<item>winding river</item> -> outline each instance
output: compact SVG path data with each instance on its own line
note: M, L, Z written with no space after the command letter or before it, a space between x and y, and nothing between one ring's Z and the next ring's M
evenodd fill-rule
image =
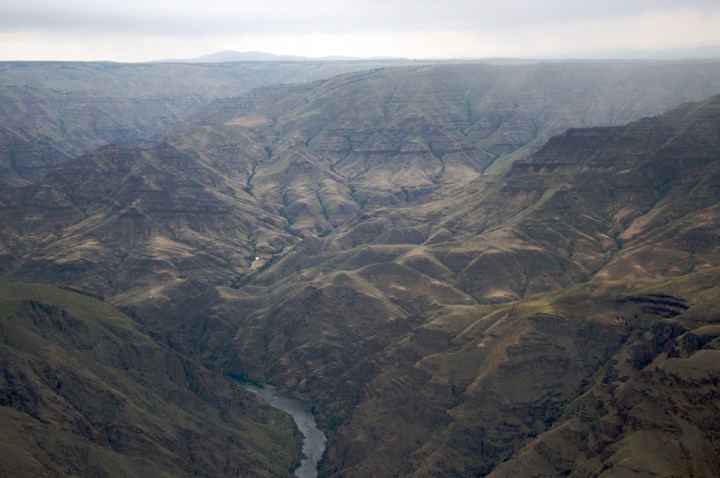
M291 415L297 427L304 437L302 452L306 456L294 473L298 478L318 478L317 466L325 449L326 437L316 424L315 417L307 407L300 401L288 398L277 396L275 387L269 385L259 386L247 384L243 384L244 388L258 396L268 404L273 407Z

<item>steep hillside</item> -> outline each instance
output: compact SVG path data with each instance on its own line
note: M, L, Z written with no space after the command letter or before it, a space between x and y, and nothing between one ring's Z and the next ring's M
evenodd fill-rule
M49 155L37 146L21 149L21 155L7 162L0 156L0 182L7 182L17 177L28 180L37 180L58 163L108 144L134 145L187 116L214 99L232 97L261 86L278 84L311 82L348 72L375 68L388 62L357 61L353 62L269 63L255 62L216 64L151 63L142 64L63 62L0 62L0 123L22 136L34 138L33 144L50 144L55 151Z
M303 234L324 233L355 215L360 210L385 206L394 208L416 203L432 191L503 170L513 160L536 150L554 135L570 127L618 124L663 112L686 101L699 100L716 93L720 87L714 76L719 65L715 63L687 64L692 73L673 64L601 64L563 63L513 66L469 65L430 66L382 70L343 76L321 84L295 89L267 89L233 100L219 102L192 120L216 127L221 123L259 132L268 158L252 158L257 167L250 179L254 194L265 203L284 204L292 229Z
M37 184L6 193L3 276L17 280L48 280L79 286L126 304L185 296L188 291L221 284L238 286L308 240L312 250L318 236L323 246L340 251L366 244L419 244L480 225L456 226L444 217L462 210L463 199L482 196L487 185L516 158L538 147L551 135L576 125L623 122L717 88L717 63L660 64L607 64L563 63L514 66L452 65L391 68L347 75L311 85L259 89L237 99L217 101L159 145L139 149L107 148L72 161ZM454 285L478 299L513 297L521 284L491 292L461 274ZM574 267L542 289L567 285L587 275ZM542 253L537 259L550 267L563 268L563 261ZM486 248L464 238L460 250ZM496 207L501 219L508 209L503 202ZM492 214L491 204L479 214Z
M327 427L339 427L328 448L325 471L343 476L372 476L390 468L401 474L452 476L489 472L524 442L548 429L615 354L630 354L627 347L663 321L692 309L697 323L682 325L687 330L714 324L711 304L691 306L704 295L703 287L714 289L718 260L717 170L720 152L716 126L720 123L720 97L685 106L670 113L621 127L574 130L553 139L538 153L514 164L503 178L464 198L439 218L432 202L415 208L376 211L295 252L236 293L222 293L222 298L242 319L232 342L241 348L226 366L252 376L254 363L265 362L265 374L321 404ZM437 231L433 234L398 235L406 224ZM358 230L368 232L372 240L347 243L347 235L359 236ZM604 281L635 278L631 285ZM548 296L531 297L554 289L562 292ZM590 280L589 290L571 286ZM702 278L702 286L680 284ZM199 337L212 346L218 337ZM651 281L676 276L659 286Z
M327 450L325 471L328 476L484 476L505 460L502 476L590 476L602 470L613 470L602 476L624 476L622 470L684 476L683 471L694 467L698 476L712 476L717 463L717 408L710 397L717 393L717 318L707 314L716 307L718 270L692 275L680 281L595 283L573 288L489 310L447 309L435 312L434 318L373 358L383 369L362 388L361 397L334 436L335 446ZM670 357L688 359L671 361L672 376L656 368ZM662 355L672 349L685 350L684 355ZM664 457L673 456L673 467L667 466ZM692 304L681 297L693 297ZM531 443L519 452L522 443ZM688 351L685 342L694 344Z
M17 244L6 257L15 277L45 278L59 283L74 284L103 295L118 291L124 294L117 302L163 299L165 287L175 288L175 293L200 285L230 284L252 261L255 254L281 251L296 239L282 229L282 220L263 211L243 189L244 183L218 175L213 168L197 156L190 156L169 145L163 145L148 149L126 149L110 145L89 156L70 161L37 183L19 190L20 198L3 211L6 224L16 224L14 231L5 230L6 244Z
M7 280L65 284L100 295L129 314L176 352L216 371L271 383L313 405L329 440L321 472L326 476L524 476L536 468L546 475L621 476L626 472L706 476L717 466L717 319L719 267L720 101L718 77L719 63L553 63L515 66L439 65L378 69L305 85L262 87L237 98L215 101L163 133L164 139L141 147L108 146L68 161L36 182L0 189L0 276Z
M51 286L2 283L0 287L0 360L2 371L0 378L0 421L3 431L0 441L0 476L8 476L287 476L300 451L289 419L258 404L251 395L232 385L226 379L198 366L161 345L144 333L133 321L110 306L95 299Z
M625 299L641 306L641 312L657 314L658 318L649 328L641 328L635 340L631 340L603 367L592 378L589 385L565 409L551 429L532 440L492 473L493 477L528 476L533 473L548 476L692 476L713 477L720 468L719 422L720 412L717 399L720 375L720 324L718 318L718 268L654 284L653 293L632 296ZM692 297L692 304L685 305L677 297Z
M50 169L60 164L67 159L67 155L58 149L49 141L36 138L0 123L0 183L4 186L16 186L26 184L31 181L40 179Z

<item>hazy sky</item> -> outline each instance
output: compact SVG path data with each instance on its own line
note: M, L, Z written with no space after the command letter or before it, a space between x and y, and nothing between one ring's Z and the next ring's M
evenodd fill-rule
M411 58L512 56L516 57L577 56L595 52L621 49L680 48L720 44L720 0L443 0L238 0L234 1L218 0L189 1L125 0L113 2L98 0L0 0L0 60L94 60L141 61L165 58L190 58L222 50L257 51L308 56L341 55L364 56L399 56Z

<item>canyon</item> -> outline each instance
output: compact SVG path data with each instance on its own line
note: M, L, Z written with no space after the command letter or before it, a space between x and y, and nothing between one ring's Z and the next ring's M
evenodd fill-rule
M328 63L316 68L295 64L182 65L4 64L0 70L0 181L0 250L3 424L13 424L0 469L23 475L126 471L125 477L151 470L158 476L291 476L301 459L300 435L289 420L234 384L235 378L277 386L278 392L311 405L327 441L319 476L625 476L629 473L710 477L720 467L718 381L720 374L720 276L720 62L709 61L651 62L392 63ZM144 449L145 440L165 445L161 451ZM42 432L54 438L39 444L32 439ZM70 408L85 418L62 419Z

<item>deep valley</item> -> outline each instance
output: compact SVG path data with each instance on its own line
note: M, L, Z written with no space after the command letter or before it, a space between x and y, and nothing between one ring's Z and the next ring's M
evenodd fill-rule
M235 379L268 384L311 407L328 442L317 472L326 477L716 476L720 457L720 61L644 62L373 62L180 64L0 63L0 349L1 476L291 476L301 459L301 437L289 419L237 385Z

